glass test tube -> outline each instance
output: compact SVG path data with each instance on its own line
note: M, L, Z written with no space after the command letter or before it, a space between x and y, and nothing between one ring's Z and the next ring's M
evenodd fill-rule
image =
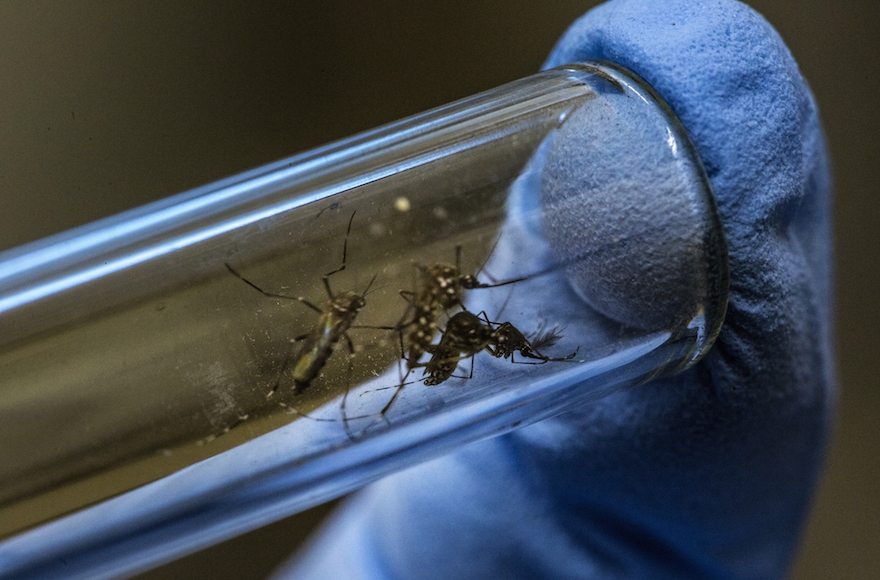
M38 575L63 555L69 577L111 575L190 551L340 495L390 472L472 440L504 432L622 388L689 367L712 345L726 309L727 267L723 236L705 173L681 126L649 87L631 74L609 63L582 63L554 69L391 125L10 251L0 255L0 537L14 534L150 482L161 481L0 543L0 572ZM603 132L568 197L554 197L569 177L566 126L586 123ZM659 270L675 271L677 293L627 293ZM602 222L572 238L566 218L585 207ZM626 167L649 155L663 180L635 181ZM453 295L437 274L445 263Z

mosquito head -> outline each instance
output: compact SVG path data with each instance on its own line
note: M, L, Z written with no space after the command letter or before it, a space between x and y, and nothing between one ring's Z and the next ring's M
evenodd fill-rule
M477 288L480 284L475 276L470 274L460 275L460 282L463 287L469 289Z
M354 292L348 291L336 296L330 303L333 310L338 314L342 316L352 317L358 313L366 304L365 298L361 295Z

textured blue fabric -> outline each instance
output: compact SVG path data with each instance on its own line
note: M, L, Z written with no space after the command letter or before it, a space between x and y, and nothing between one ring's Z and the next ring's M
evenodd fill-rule
M549 57L547 67L588 58L612 60L640 74L665 98L687 129L702 158L715 191L729 246L732 285L727 320L715 347L699 365L680 375L610 396L587 407L481 443L383 480L354 496L288 572L313 578L774 578L783 576L794 554L820 466L833 407L834 379L831 344L830 179L823 136L812 96L787 48L772 27L749 7L731 0L614 0L592 10L572 26Z

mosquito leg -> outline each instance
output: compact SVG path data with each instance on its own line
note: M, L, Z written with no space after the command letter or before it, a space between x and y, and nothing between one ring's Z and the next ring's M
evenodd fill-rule
M474 368L474 363L475 355L466 355L470 360L470 372L468 376L451 375L450 379L451 378L456 378L465 380L469 380L473 378Z
M405 385L404 381L401 381L391 398L388 402L383 408L380 412L380 418L384 420L386 415L386 414L396 400L400 393L403 389ZM410 374L408 370L404 378Z
M322 278L323 282L329 297L332 300L334 296L329 284L329 278L333 275L345 269L346 267L347 253L347 246L350 233L354 217L356 212L352 212L349 222L346 234L344 239L342 263L338 268L326 274Z
M409 314L415 307L415 296L412 291L400 290L399 293L402 298L409 304L397 324L397 327L401 329L411 325L415 322L415 318L409 322L405 323L404 322Z
M303 297L297 297L269 292L261 288L240 274L227 263L225 263L226 268L234 275L242 281L265 296L270 298L274 298L298 301L320 314L324 313L322 309L307 300Z
M340 410L342 416L343 426L346 433L350 440L354 441L355 439L350 427L346 409L347 399L350 390L347 385L341 401ZM352 360L355 355L355 350L353 342L348 334L347 333L343 334L349 351L349 375L352 371Z
M398 371L400 382L391 398L382 409L379 414L380 419L384 420L387 412L393 404L403 388L407 384L406 379L409 375L412 369L407 359L407 369L405 373L403 372L401 364L406 358L403 342L403 332L400 328L398 332L400 348L400 361L398 361Z

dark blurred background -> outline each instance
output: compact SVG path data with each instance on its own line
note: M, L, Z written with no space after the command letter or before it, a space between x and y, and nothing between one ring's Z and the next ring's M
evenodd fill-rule
M417 3L405 1L274 2L228 1L3 1L0 10L0 249L10 248L454 100L534 72L569 23L596 3L586 0L449 2ZM793 579L875 578L880 568L880 380L880 233L880 194L880 141L878 5L875 1L759 0L749 3L779 29L816 93L832 149L836 182L837 292L839 370L841 391L838 422L822 483ZM140 579L261 578L292 552L330 507L323 506L145 574Z

